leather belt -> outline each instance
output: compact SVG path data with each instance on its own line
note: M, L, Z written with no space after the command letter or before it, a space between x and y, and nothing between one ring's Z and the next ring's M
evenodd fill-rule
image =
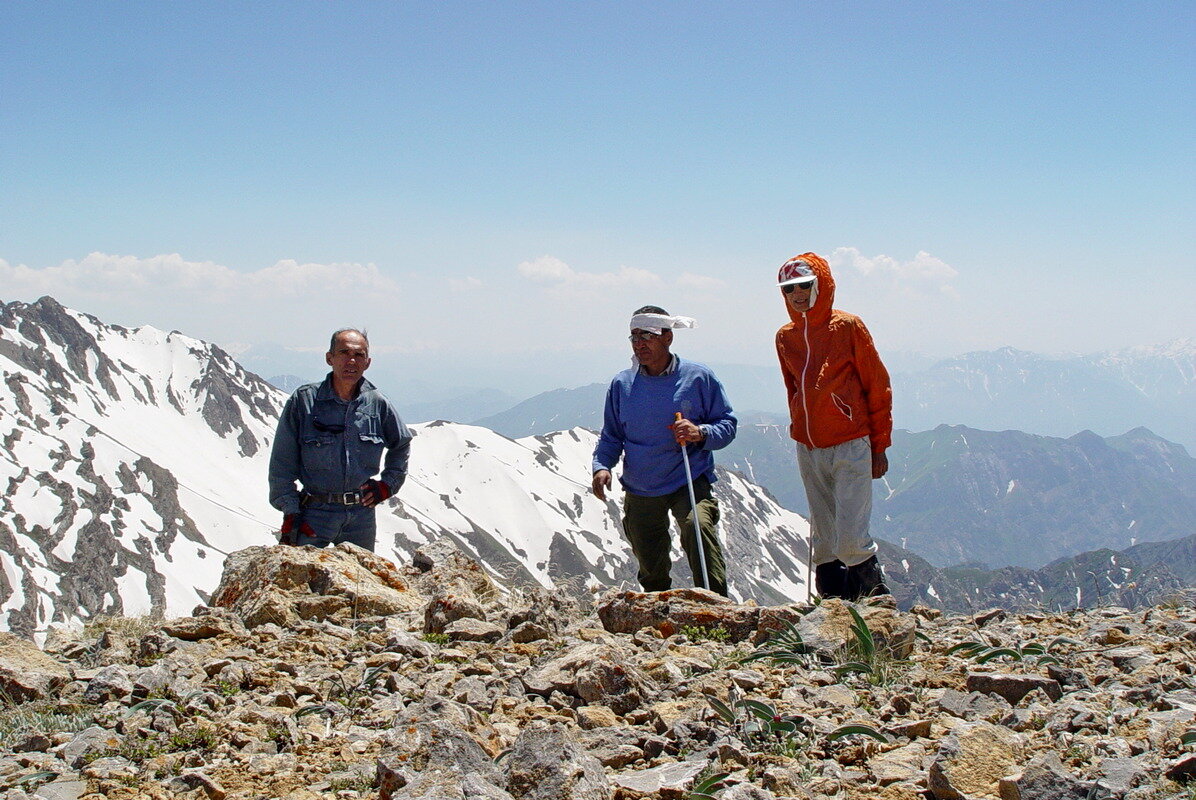
M304 507L317 503L350 506L362 505L362 494L357 491L341 493L329 493L309 492L305 491L302 496L301 503Z

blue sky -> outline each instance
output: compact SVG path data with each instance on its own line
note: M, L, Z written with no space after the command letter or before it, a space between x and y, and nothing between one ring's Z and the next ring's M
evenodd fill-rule
M176 328L248 353L278 343L316 362L327 330L347 324L369 326L376 357L428 384L495 386L520 393L603 380L625 363L628 312L649 301L698 318L699 329L678 335L677 351L700 360L771 365L773 332L786 318L773 283L780 262L810 249L830 257L840 283L836 305L863 315L884 351L922 351L940 355L1007 345L1042 352L1089 352L1196 336L1195 208L1196 6L1188 3L53 3L0 4L0 300L32 300L44 293L115 323Z

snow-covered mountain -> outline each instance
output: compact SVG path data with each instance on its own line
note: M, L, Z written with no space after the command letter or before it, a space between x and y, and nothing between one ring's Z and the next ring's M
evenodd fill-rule
M35 303L0 305L0 477L8 488L0 502L0 628L31 634L52 622L107 613L184 615L216 586L227 552L271 541L280 517L266 502L266 469L276 418L286 397L216 346L173 332L115 327L44 298ZM601 503L589 493L589 459L596 435L581 428L513 441L485 428L445 423L417 425L409 481L379 514L379 552L401 562L419 545L447 535L499 576L553 586L634 583L633 559L618 524L620 497ZM734 595L771 603L806 596L808 529L804 519L779 507L765 492L734 474L723 473L715 491L723 506L723 528ZM688 579L678 551L677 582Z

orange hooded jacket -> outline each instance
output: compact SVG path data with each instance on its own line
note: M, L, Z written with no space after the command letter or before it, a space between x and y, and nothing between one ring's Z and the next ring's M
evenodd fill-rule
M787 394L791 420L790 437L812 448L829 447L867 435L874 453L881 453L890 446L892 429L892 392L888 373L880 359L871 336L859 317L833 308L835 285L828 263L815 253L797 255L809 264L817 278L816 294L808 312L795 311L786 300L786 308L792 321L779 329L776 336L776 346Z

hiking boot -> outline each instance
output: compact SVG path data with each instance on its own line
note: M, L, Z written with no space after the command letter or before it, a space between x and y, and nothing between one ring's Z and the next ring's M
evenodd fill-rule
M815 586L818 593L822 598L844 598L847 587L846 583L848 572L845 564L839 560L817 565L815 569Z
M844 595L845 599L851 600L891 593L885 584L883 571L875 555L874 556L860 564L846 568Z

